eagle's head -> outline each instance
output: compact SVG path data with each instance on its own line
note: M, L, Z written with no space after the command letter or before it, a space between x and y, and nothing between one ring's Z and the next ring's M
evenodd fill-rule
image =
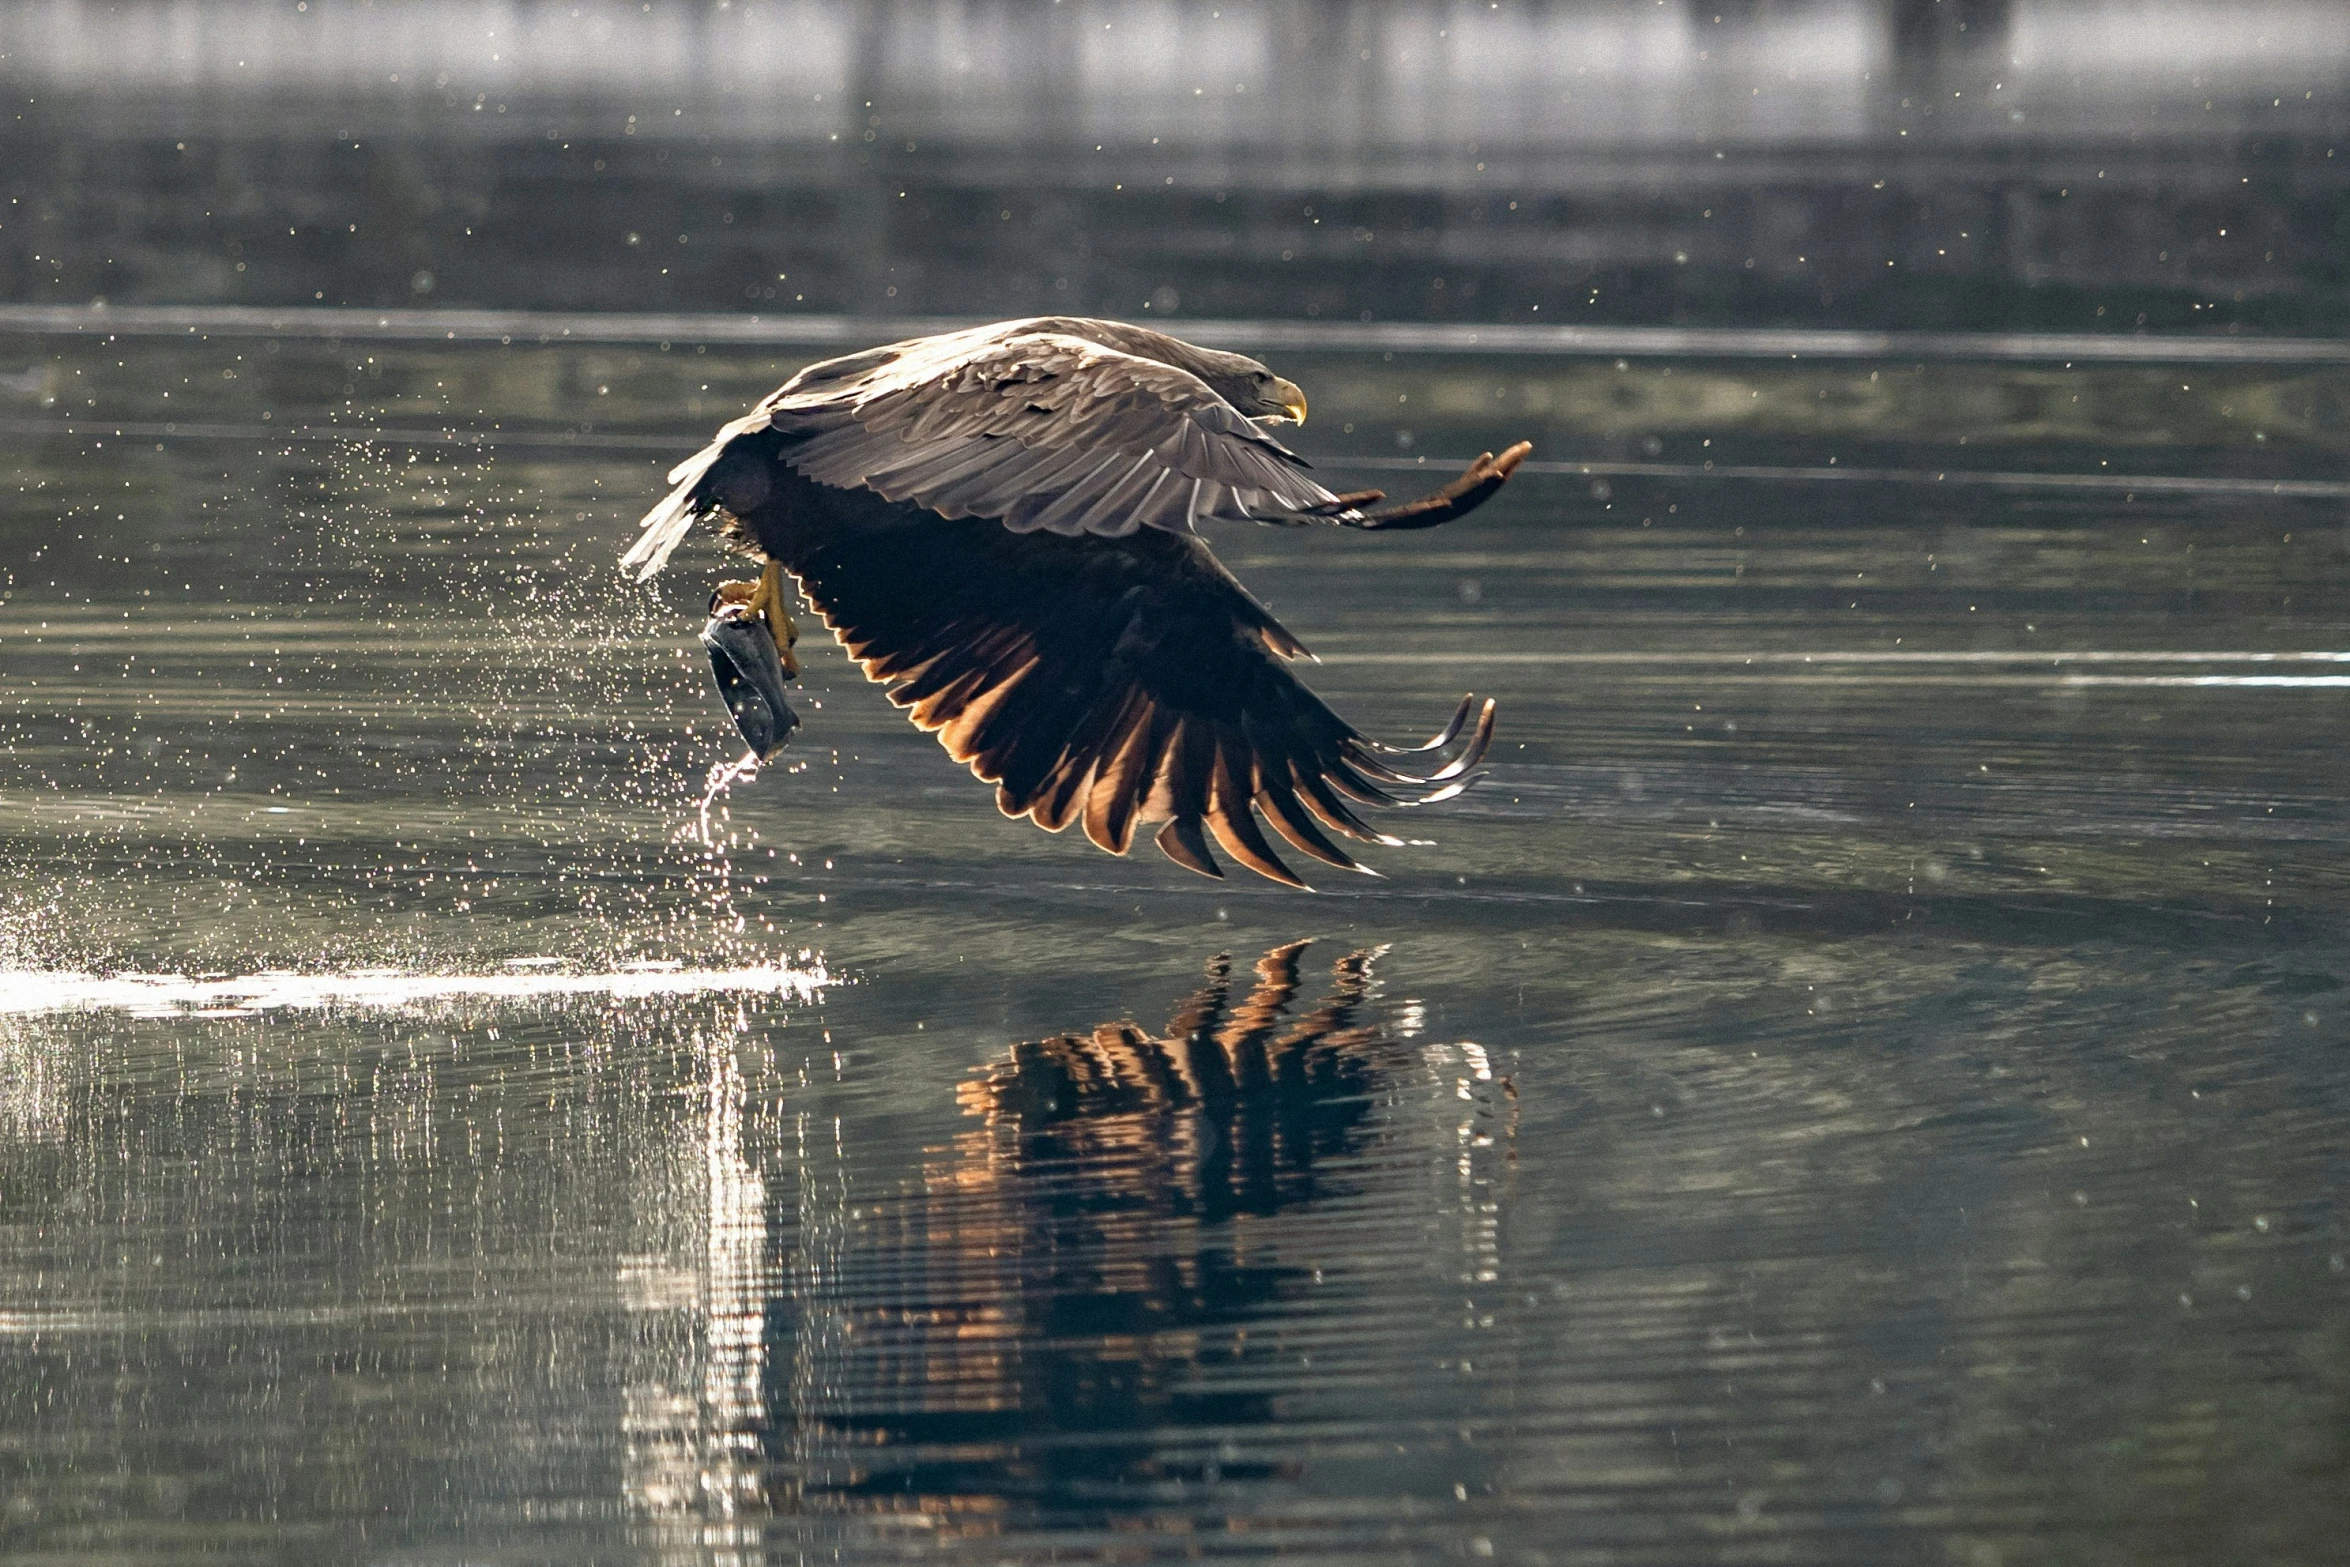
M1275 374L1259 362L1236 353L1201 348L1166 340L1184 351L1184 359L1167 356L1163 362L1174 363L1200 377L1228 403L1249 418L1285 420L1302 424L1308 411L1304 392L1294 383Z
M1308 410L1304 392L1293 382L1277 375L1258 361L1241 354L1198 346L1144 326L1095 319L1054 317L1023 324L1029 328L1080 337L1123 352L1179 368L1197 376L1236 410L1250 419L1283 420L1303 424Z

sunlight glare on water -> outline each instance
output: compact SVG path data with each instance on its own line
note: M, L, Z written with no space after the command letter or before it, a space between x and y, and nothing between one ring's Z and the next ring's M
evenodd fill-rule
M805 1000L819 993L827 978L819 961L809 968L766 967L725 970L687 969L673 962L636 965L611 973L545 972L564 960L508 959L509 972L492 974L420 974L364 968L332 973L269 972L229 977L164 974L95 974L58 970L0 970L0 1014L119 1010L138 1016L237 1016L267 1011L334 1007L399 1008L430 1000L473 998L525 1001L568 996L607 996L619 999L705 994L782 994Z

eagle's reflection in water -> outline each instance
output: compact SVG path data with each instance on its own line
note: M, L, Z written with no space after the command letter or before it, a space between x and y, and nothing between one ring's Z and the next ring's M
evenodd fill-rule
M1255 964L1254 987L1236 1003L1228 957L1211 962L1207 983L1180 1005L1161 1037L1128 1022L1102 1023L1089 1032L1022 1044L961 1089L964 1107L987 1123L960 1141L967 1167L995 1179L1042 1176L1063 1168L1117 1174L1086 1203L1096 1212L1142 1212L1215 1221L1239 1212L1269 1213L1312 1196L1315 1158L1340 1150L1370 1111L1383 1055L1400 1048L1364 1017L1375 951L1356 950L1334 964L1332 990L1302 1015L1292 1016L1307 941L1274 948Z
M1491 1149L1492 1108L1454 1102L1459 1049L1412 1040L1420 1008L1408 1002L1391 1023L1375 999L1373 950L1338 957L1325 985L1301 979L1309 942L1270 950L1244 976L1221 956L1159 1035L1124 1020L1016 1046L960 1086L962 1105L977 1123L938 1149L905 1195L862 1203L807 1199L825 1183L807 1180L784 1297L771 1302L765 1421L770 1504L919 1526L934 1544L953 1534L1111 1526L1208 1486L1281 1481L1291 1464L1269 1441L1235 1442L1235 1428L1265 1429L1302 1378L1297 1351L1278 1348L1279 1329L1327 1333L1319 1270L1360 1260L1358 1223L1318 1226L1376 1180L1377 1164L1343 1156L1368 1148L1407 1086L1426 1088L1449 1150L1458 1117L1484 1115L1476 1141ZM1372 1203L1383 1226L1429 1200L1424 1167Z

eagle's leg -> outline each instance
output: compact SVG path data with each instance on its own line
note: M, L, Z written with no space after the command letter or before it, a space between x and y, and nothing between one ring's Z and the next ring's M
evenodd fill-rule
M785 607L781 563L770 560L756 581L721 581L715 593L719 603L741 603L763 616L774 639L785 676L795 679L801 671L792 649L800 633Z

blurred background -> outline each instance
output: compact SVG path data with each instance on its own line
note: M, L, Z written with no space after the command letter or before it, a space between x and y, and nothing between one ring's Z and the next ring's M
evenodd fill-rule
M994 317L1043 311L1289 319L2319 332L2341 323L2350 240L2350 9L2328 0L1326 0L1212 5L1145 0L626 3L622 0L11 0L0 7L0 296L23 303L325 304Z

